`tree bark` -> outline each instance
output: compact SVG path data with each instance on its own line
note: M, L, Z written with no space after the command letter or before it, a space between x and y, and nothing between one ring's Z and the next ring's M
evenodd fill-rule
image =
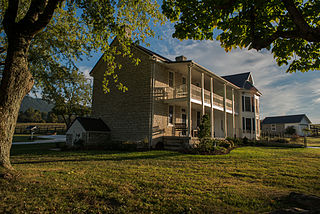
M23 98L31 89L34 82L31 74L28 69L28 64L27 55L31 39L18 34L16 35L12 35L8 40L8 46L6 60L0 87L0 169L5 172L9 172L14 170L10 162L10 152L13 136L20 107Z

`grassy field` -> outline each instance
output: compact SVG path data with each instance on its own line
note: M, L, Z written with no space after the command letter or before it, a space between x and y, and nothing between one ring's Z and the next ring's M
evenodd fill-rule
M12 150L12 159L13 165L22 175L15 180L6 180L0 179L0 213L238 213L261 213L287 206L279 198L286 196L292 191L320 196L320 149L293 149L258 147L244 147L233 150L230 154L222 156L215 156L187 155L175 152L165 151L135 152L130 153L120 152L92 151L49 151L55 144L32 145L14 146Z
M13 137L13 141L11 142L32 142L36 140L45 140L48 138L39 138L36 136L40 136L38 135L34 135L32 141L30 138L30 134L15 134Z

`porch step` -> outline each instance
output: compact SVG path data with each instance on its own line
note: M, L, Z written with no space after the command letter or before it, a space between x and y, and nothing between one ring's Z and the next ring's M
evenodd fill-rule
M175 151L182 150L184 148L185 144L189 142L189 138L185 137L166 136L165 136L163 139L164 149L169 150Z

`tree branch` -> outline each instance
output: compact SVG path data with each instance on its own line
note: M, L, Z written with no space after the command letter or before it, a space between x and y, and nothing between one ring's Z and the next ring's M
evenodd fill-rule
M12 32L14 28L15 30L14 24L15 26L15 20L17 16L19 1L20 0L10 0L9 3L8 8L6 9L4 17L3 22L4 29L8 37Z
M295 24L299 30L300 34L301 37L306 40L310 42L320 42L320 28L314 28L309 25L306 21L301 12L294 3L294 1L292 0L282 0L287 10L289 15L290 15L291 19Z
M32 0L28 11L27 12L25 16L19 23L24 26L29 26L37 21L38 17L41 12L43 12L46 2L45 0Z
M300 32L295 30L293 31L281 31L279 30L277 31L266 39L264 39L264 40L259 37L255 37L249 48L249 49L253 48L257 50L262 50L260 49L266 48L272 44L276 39L281 38L289 38L291 39L300 38Z
M58 6L64 0L48 0L48 2L43 10L42 14L39 12L43 9L37 5L35 5L35 2L42 2L42 0L33 0L34 4L30 4L35 8L30 8L28 12L31 17L26 17L27 19L20 22L19 23L20 26L26 29L27 32L32 36L36 34L46 27L52 18L55 10ZM24 23L26 21L32 21L29 26ZM37 21L32 19L37 18Z

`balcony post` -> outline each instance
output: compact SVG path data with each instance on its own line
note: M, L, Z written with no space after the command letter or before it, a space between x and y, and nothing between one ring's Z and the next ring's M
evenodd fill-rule
M227 118L226 105L226 101L227 101L226 97L227 91L226 85L224 82L224 92L223 101L224 117L224 137L226 138L228 133L227 132L227 127L228 129L227 122Z
M235 131L235 103L234 94L234 90L232 87L232 137L234 137L236 132Z
M212 77L210 79L210 108L211 118L210 116L211 120L211 137L214 138L214 108L213 110L214 96L213 98L214 94L213 95L214 91L214 84L213 80L214 81Z
M191 63L188 67L188 71L187 84L187 136L190 137L191 137L191 83L192 81L191 77L192 65Z
M202 107L202 111L201 114L202 112L202 117L205 113L204 98L204 73L201 73L201 99Z

